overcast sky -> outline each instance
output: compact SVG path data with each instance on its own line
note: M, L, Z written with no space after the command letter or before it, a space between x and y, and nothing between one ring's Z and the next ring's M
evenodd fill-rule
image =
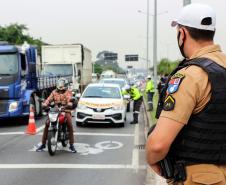
M121 55L128 54L138 54L145 59L146 53L146 15L137 12L139 10L146 12L146 6L147 0L6 0L0 0L1 4L1 9L0 24L4 25L17 22L28 26L30 35L39 38L48 43L53 44L60 44L81 43L93 51L93 59L95 60L96 55L99 51L106 50L117 52ZM158 16L158 58L168 57L172 59L181 58L177 48L176 37L176 33L175 29L170 27L170 23L182 6L182 0L158 0L158 12L161 13L167 11L169 12ZM199 2L211 5L215 10L217 14L217 31L215 41L221 45L223 50L226 51L226 24L225 20L226 14L225 10L226 4L226 0L194 0L191 2ZM150 16L150 44L152 41L152 16ZM150 0L150 14L152 14L154 0ZM150 57L152 57L152 45L150 45Z

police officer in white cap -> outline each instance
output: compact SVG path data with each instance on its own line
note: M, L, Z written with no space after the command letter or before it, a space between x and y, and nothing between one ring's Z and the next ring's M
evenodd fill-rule
M159 101L157 115L158 120L155 128L148 138L146 147L147 155L147 160L149 164L155 172L169 179L168 183L175 184L195 185L202 184L226 185L226 55L222 53L220 46L215 44L213 40L214 39L216 19L215 12L210 6L202 4L191 4L184 7L180 13L178 19L172 22L172 26L176 26L178 43L181 53L185 59L179 65L170 75L166 85L163 90L162 99ZM159 167L159 162L166 158L171 160L173 168L169 168L173 173L169 173L167 177L162 173L164 168Z

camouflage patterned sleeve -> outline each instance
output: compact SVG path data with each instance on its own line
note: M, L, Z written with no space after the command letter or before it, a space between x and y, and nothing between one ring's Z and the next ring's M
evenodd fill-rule
M54 101L54 90L47 99L46 98L45 104L48 105L53 101Z

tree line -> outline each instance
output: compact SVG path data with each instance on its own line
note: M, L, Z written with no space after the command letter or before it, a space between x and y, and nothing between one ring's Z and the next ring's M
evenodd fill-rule
M24 33L28 31L28 27L27 26L23 24L13 23L13 24L2 26L0 24L0 41L6 41L11 44L21 45L22 44L26 41L28 43L32 45L38 46L37 47L39 55L41 52L41 46L47 43L44 43L41 39L41 38L38 39L31 36L27 33Z

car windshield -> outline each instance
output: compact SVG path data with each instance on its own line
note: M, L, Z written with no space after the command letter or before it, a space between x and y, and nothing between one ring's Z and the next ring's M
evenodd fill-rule
M100 81L103 83L114 84L118 84L121 88L125 86L125 81L121 80L104 80Z
M17 54L0 54L0 75L12 75L18 73L18 61Z
M100 87L90 86L89 88L88 86L83 95L83 98L107 98L120 99L121 97L121 93L119 88L115 87Z
M59 75L72 75L73 73L72 65L70 64L48 64L50 65L45 65L44 70L44 74L47 75L54 75L52 76Z

